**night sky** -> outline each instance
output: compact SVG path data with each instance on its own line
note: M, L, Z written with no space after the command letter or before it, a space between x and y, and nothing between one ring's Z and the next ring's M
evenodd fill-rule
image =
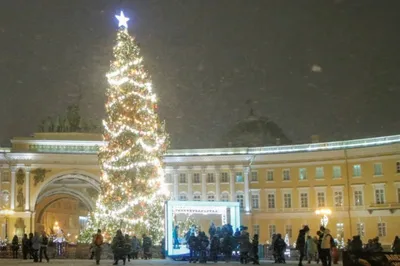
M159 0L122 1L102 0L2 0L0 10L0 144L9 145L8 140L14 136L27 136L35 132L40 121L48 116L64 115L66 106L79 100L77 95L82 94L81 108L84 118L99 122L104 113L104 92L107 85L104 75L108 71L118 24L114 16L122 9L130 19L129 30L140 42L146 65L153 78L154 87L159 97L160 117L166 121L173 148L213 147L236 122L247 117L249 110L246 100L251 100L256 113L275 121L294 142L309 142L311 134L319 134L324 141L394 134L400 133L400 14L400 1L354 0L278 0L274 1L264 0Z

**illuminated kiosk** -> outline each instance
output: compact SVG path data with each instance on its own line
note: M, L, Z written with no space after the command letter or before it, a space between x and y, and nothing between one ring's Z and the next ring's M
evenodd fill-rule
M198 201L167 201L165 205L165 252L166 256L176 259L184 259L189 256L189 250L184 244L178 249L173 249L173 240L172 236L174 227L174 216L178 214L195 215L202 215L206 218L207 215L220 216L221 220L221 225L227 224L229 223L234 229L240 227L240 205L238 202ZM209 227L205 229L207 236ZM211 218L207 219L211 222Z

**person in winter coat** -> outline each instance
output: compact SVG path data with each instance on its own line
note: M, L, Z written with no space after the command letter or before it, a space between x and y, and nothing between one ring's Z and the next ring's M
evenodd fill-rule
M249 233L245 231L242 231L239 241L240 249L239 247L240 253L240 263L243 264L247 264L249 259L249 252L251 248L251 245L249 239Z
M322 263L323 266L331 266L331 260L332 262L331 254L331 250L334 246L334 240L331 234L329 229L325 229L323 237L321 244L321 254L320 256Z
M124 265L125 265L126 261L125 252L125 239L123 235L121 230L117 230L116 234L112 241L111 246L114 256L114 264L112 265L118 265L119 260L122 260Z
M131 245L132 245L130 237L128 234L125 234L125 246L124 244L125 251L125 255L128 259L128 262L130 262L131 256Z
M190 252L189 264L190 263L196 263L198 259L199 242L197 237L195 235L193 231L190 236L188 241L188 245Z
M237 247L235 238L231 235L230 235L228 231L226 231L225 230L224 235L222 242L222 251L224 255L225 262L228 263L231 261L232 257L232 253L236 245Z
M104 242L102 234L100 229L97 229L97 235L96 233L92 244L93 246L94 252L94 256L96 261L96 265L99 265L101 257L102 247L102 246Z
M30 245L29 244L29 240L27 234L24 234L23 238L22 239L22 245L21 243L22 249L23 259L26 260L27 260L27 256L29 252Z
M208 232L209 232L210 238L211 240L216 233L217 231L217 229L214 223L212 222L211 221L210 227Z
M179 249L180 247L179 238L178 240L179 232L178 234L179 228L179 226L175 226L174 230L173 231L173 249Z
M38 262L38 253L40 249L41 245L41 244L38 232L35 232L33 237L32 240L32 254L34 262Z
M13 258L16 259L18 258L19 242L17 234L16 236L15 234L12 240L12 250Z
M400 254L400 240L398 236L395 236L395 237L392 247L392 251L396 254Z
M297 239L296 242L296 248L299 252L300 254L298 266L302 266L302 262L304 258L305 254L306 236L310 230L308 226L306 225L302 228L304 229L299 230L299 234Z
M33 233L29 233L29 237L27 245L28 245L28 250L30 260L31 259L33 259L33 251L32 247Z
M144 259L152 259L152 254L151 250L152 246L152 239L148 236L145 234L143 234L143 253Z
M252 242L252 252L253 260L253 264L259 265L260 264L259 261L258 250L259 242L259 238L258 234L254 234Z
M210 256L211 260L215 262L216 264L218 261L218 255L220 247L220 241L217 235L215 235L211 238L210 249Z
M49 240L45 232L43 230L41 238L40 252L39 261L42 262L43 254L48 263L49 261L49 259L47 253L47 248Z
M277 257L275 250L275 242L277 238L277 235L276 234L272 234L272 237L271 244L268 249L269 249L270 252L271 250L274 260L275 264L276 263L278 262Z
M198 237L200 245L199 260L200 263L206 263L207 261L207 249L209 245L209 240L204 231L200 232Z
M131 249L132 259L138 259L138 255L140 250L140 243L138 238L134 235L131 241Z
M274 246L276 257L276 259L278 263L286 263L285 259L285 255L284 255L287 245L283 238L281 234L277 234Z
M317 244L314 239L310 236L308 236L306 242L306 252L307 256L308 264L310 264L312 259L315 257L316 257L317 251Z

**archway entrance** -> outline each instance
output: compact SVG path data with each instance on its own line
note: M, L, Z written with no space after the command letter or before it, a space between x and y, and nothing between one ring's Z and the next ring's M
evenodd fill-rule
M49 179L36 194L34 224L35 230L39 232L43 231L71 242L75 242L81 230L85 229L88 213L94 210L97 197L100 190L99 179L81 172L74 171L73 173L66 173L60 174Z

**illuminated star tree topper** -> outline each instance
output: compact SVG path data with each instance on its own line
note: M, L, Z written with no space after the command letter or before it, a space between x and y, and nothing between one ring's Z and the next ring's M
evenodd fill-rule
M117 26L122 27L120 26L127 28L128 28L128 24L126 23L131 19L127 17L126 18L123 12L122 10L120 13L120 15L115 15L115 16L118 20L119 25Z

